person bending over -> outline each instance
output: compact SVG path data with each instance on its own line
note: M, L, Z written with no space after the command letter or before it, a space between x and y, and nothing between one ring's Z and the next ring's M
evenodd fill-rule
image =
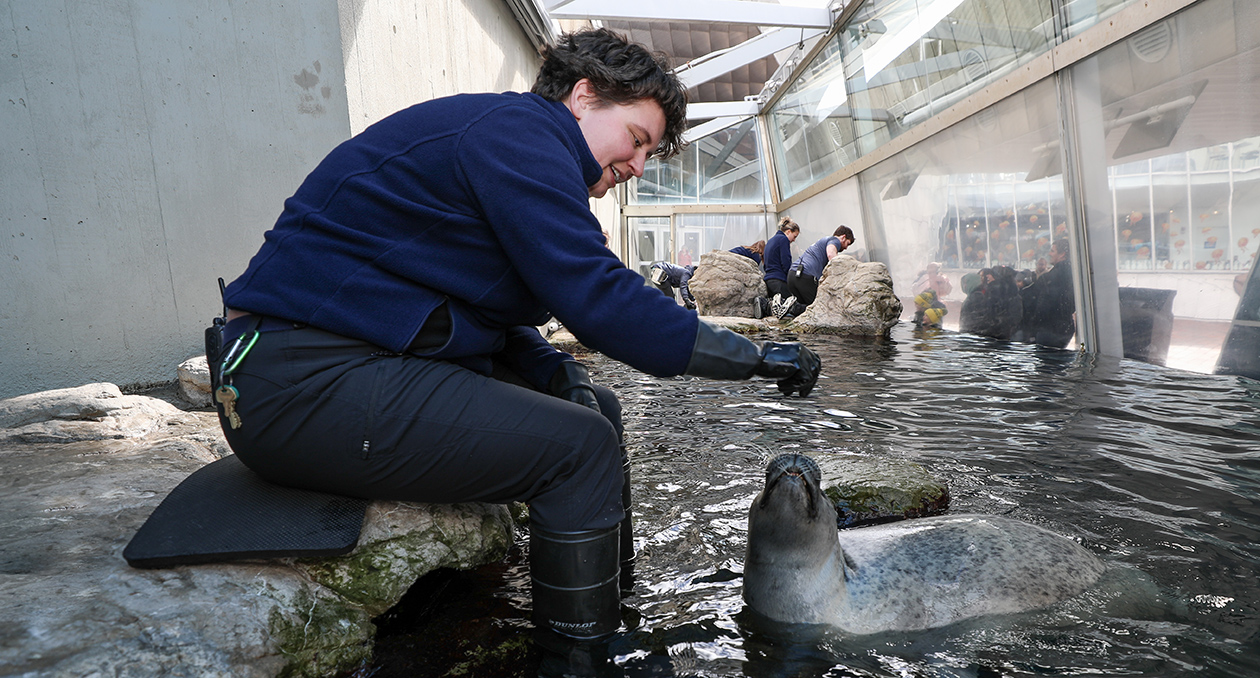
M744 256L750 259L759 266L761 265L764 252L766 245L766 241L760 240L746 246L738 246L729 250L730 252Z
M683 303L687 309L692 310L696 309L696 302L689 288L689 282L694 273L696 267L692 265L676 265L661 261L652 264L650 270L650 278L654 286L671 299L674 298L675 289L679 290Z
M647 373L727 379L774 378L783 393L809 394L821 370L817 355L799 343L757 343L704 322L646 285L610 251L587 201L642 173L646 159L679 152L686 119L686 94L664 59L604 28L565 35L547 49L531 93L463 94L427 101L390 115L333 149L299 185L245 271L225 289L224 351L212 354L224 436L243 464L277 484L362 498L424 502L526 502L530 512L533 609L543 674L590 675L608 666L607 640L618 630L620 590L631 567L630 485L618 401L609 389L593 384L584 365L548 344L536 328L554 316L586 346Z
M854 234L849 227L841 225L834 231L833 235L822 238L810 245L794 263L788 277L788 286L792 296L790 301L782 311L781 318L795 317L805 310L816 298L819 279L828 262L833 259L855 242Z

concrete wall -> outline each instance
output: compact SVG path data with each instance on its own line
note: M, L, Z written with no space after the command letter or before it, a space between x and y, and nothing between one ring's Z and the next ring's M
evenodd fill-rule
M333 146L385 115L420 100L462 91L528 89L537 67L536 53L503 0L292 0L281 4L251 0L7 0L0 15L0 290L0 398L102 380L128 386L171 381L178 363L202 350L202 330L220 310L216 279L239 276L298 183Z
M8 0L0 22L0 286L0 397L100 380L124 384L170 381L177 363L201 349L203 328L219 308L216 278L239 273L258 246L258 235L274 220L281 203L312 164L349 133L336 5L323 0L302 0L283 4L210 0L194 4L155 0Z
M854 247L846 252L853 255L858 249L869 250L871 244L868 240L861 205L860 185L855 176L824 191L779 214L775 221L784 216L790 216L802 229L792 248L794 259L800 256L808 247L821 238L832 235L838 226L845 225L853 230L856 239Z
M354 133L396 111L422 101L463 92L527 91L531 87L540 64L535 50L504 0L340 0L343 53L352 129Z

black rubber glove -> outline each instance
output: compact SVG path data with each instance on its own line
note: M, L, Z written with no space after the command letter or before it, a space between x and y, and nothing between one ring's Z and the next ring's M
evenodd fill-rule
M816 384L821 368L821 362L816 354L799 342L764 342L761 353L762 361L757 370L758 375L778 379L777 386L782 393L790 396L793 391L798 391L801 397L806 397Z
M563 361L550 380L549 387L551 394L600 412L600 408L595 393L587 368L578 361Z
M798 342L768 342L757 344L730 330L710 325L701 320L691 359L684 374L709 378L743 380L757 375L777 379L779 390L788 395L797 390L803 398L812 390L820 374L821 362L815 353Z

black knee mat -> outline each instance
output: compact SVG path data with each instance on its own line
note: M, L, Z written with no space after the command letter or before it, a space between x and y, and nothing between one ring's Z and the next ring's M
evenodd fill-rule
M122 552L129 565L139 568L157 568L248 559L341 555L352 550L357 543L368 501L354 498L284 487L264 481L232 455L204 466L182 481L157 507Z

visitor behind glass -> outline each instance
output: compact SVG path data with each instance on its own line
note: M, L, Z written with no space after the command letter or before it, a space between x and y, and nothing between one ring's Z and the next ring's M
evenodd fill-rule
M1031 341L1058 348L1066 347L1075 332L1074 314L1075 310L1074 290L1069 258L1069 245L1067 239L1061 238L1052 242L1049 254L1050 269L1038 278L1037 285L1040 289L1035 313L1030 326Z

